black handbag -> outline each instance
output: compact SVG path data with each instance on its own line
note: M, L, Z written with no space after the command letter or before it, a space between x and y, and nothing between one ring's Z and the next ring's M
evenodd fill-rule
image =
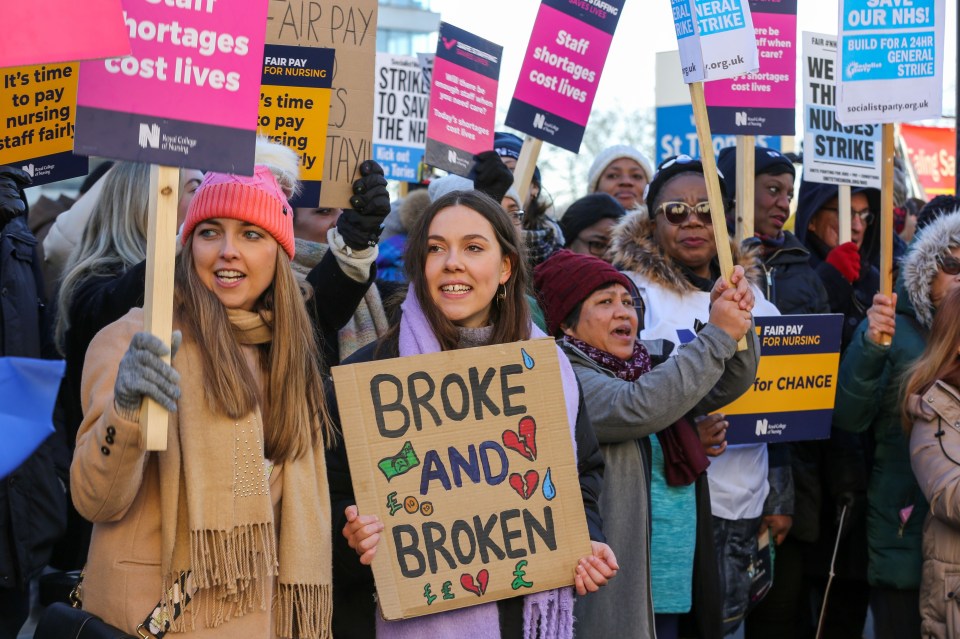
M182 572L170 592L175 594L172 615L163 614L163 601L158 602L157 606L137 629L137 635L131 635L107 623L97 616L81 608L83 576L82 571L78 581L69 595L70 604L60 601L52 603L45 608L38 621L34 634L33 639L162 639L169 629L172 622L178 618L196 591L188 572Z
M49 605L41 615L34 633L34 639L140 639L108 624L98 617L89 612L62 602L56 602Z

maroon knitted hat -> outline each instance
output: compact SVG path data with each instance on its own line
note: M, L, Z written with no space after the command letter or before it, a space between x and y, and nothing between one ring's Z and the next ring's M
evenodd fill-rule
M556 252L549 258L534 269L534 284L542 302L549 333L557 337L562 335L560 325L575 308L579 304L604 284L619 283L629 291L633 291L635 287L627 276L602 259L589 255L577 253L564 249Z

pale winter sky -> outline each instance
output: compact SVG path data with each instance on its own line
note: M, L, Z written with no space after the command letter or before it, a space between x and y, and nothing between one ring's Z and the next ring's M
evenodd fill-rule
M669 0L627 0L620 20L600 83L595 108L608 109L623 105L635 108L652 107L654 103L655 53L677 49ZM521 63L540 0L432 0L431 6L444 20L504 46L498 102L504 113L515 87ZM807 31L837 34L837 0L798 0L798 32ZM954 83L956 64L956 34L957 0L946 0L944 113L951 115L955 113Z
M652 108L655 103L655 53L677 49L669 0L627 0L605 65L594 105L594 111L622 111L628 113ZM498 97L498 128L503 127L503 120L517 81L522 60L540 0L431 0L431 10L440 13L443 20L504 46ZM582 152L578 157L558 148L545 144L539 161L557 169L544 178L547 189L553 196L560 212L571 202L584 193L586 172L593 158ZM836 34L838 30L838 0L798 0L798 35L804 31ZM956 38L957 0L946 0L944 96L943 114L955 116ZM563 179L559 179L559 167L569 167ZM802 77L799 66L801 53L798 47L798 78ZM644 151L651 152L653 139ZM802 100L802 93L798 88L798 99Z

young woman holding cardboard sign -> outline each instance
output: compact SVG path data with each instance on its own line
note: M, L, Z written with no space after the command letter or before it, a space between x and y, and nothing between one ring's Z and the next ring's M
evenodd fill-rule
M329 638L332 576L324 444L330 437L313 326L290 266L294 245L292 210L275 174L259 163L253 177L211 173L204 178L190 206L181 235L183 248L177 259L172 366L161 359L168 349L154 336L143 332L143 311L137 308L101 331L89 346L83 377L84 413L71 472L74 502L81 514L95 523L83 587L83 608L132 635L141 626L156 636L169 621L178 635L276 637ZM170 410L168 445L163 453L143 450L138 418L144 396L152 398ZM280 172L296 181L296 157Z
M455 191L436 200L423 214L408 236L404 264L410 284L400 323L390 334L358 352L346 362L353 363L521 340L544 335L531 324L526 295L528 276L520 251L518 234L507 213L494 201L476 191ZM345 450L341 445L328 456L334 516L335 573L334 633L339 637L445 637L458 635L520 637L526 632L548 637L572 637L572 588L554 590L403 621L384 622L374 607L372 575L368 567L375 555L384 526L376 516L357 513ZM559 356L571 433L574 439L582 492L594 554L581 560L574 570L576 589L582 595L596 590L614 576L618 567L612 551L604 542L597 508L602 462L595 436L589 426L575 377L565 357Z

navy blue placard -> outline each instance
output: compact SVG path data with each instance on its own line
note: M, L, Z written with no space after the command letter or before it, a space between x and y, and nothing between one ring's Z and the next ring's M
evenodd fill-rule
M749 5L752 13L785 14L796 14L798 9L797 0L750 0Z
M745 108L708 106L708 116L712 132L726 134L749 135L775 135L782 136L795 134L795 109L746 107Z
M329 48L305 47L267 44L264 50L264 69L262 75L262 84L310 88L332 88L335 49ZM270 68L282 68L282 73L267 73Z
M840 351L843 314L811 314L809 315L792 315L757 317L754 318L761 345L762 356L785 355L802 355L828 353L836 353ZM765 337L779 337L779 340L764 340ZM811 338L815 338L816 343L811 343Z
M89 170L89 161L87 157L75 155L70 151L23 160L13 163L31 176L33 186L41 185L86 175Z
M74 153L97 155L125 160L252 176L254 164L255 131L94 108L77 106L77 122L83 121L83 127L77 127L74 142Z
M526 132L535 131L535 137L554 145L577 153L586 128L552 113L548 113L532 105L514 98L510 104L505 122L507 126Z
M729 425L726 435L727 443L733 445L751 443L776 443L822 439L829 439L833 409L820 410L785 412L766 417L734 415L724 417Z
M503 47L469 32L448 23L442 22L440 26L436 55L440 58L495 80L499 79Z

